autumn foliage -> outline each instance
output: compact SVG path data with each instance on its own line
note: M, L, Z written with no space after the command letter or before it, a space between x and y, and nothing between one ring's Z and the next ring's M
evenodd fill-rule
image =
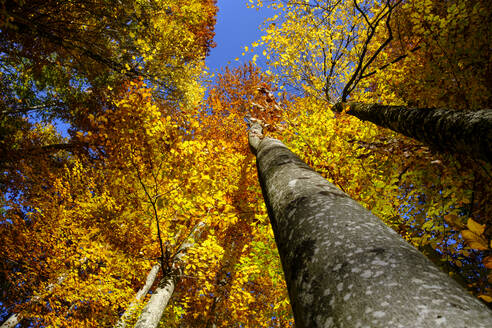
M16 1L0 1L0 93L0 287L0 322L17 313L22 326L81 327L113 327L143 285L152 265L162 264L157 280L171 274L177 286L160 323L167 327L286 327L294 325L283 274L257 177L254 157L248 148L246 120L260 120L269 134L282 140L316 170L371 211L483 301L492 302L492 205L491 165L437 152L422 144L344 113L335 115L329 108L344 95L345 86L353 79L347 99L366 102L475 110L490 106L490 43L482 35L490 35L490 6L484 1L472 0L441 3L434 1L265 1L276 13L264 23L264 36L252 46L267 62L264 72L252 62L235 68L226 67L214 76L204 71L204 59L213 45L216 6L214 0L172 1ZM127 322L134 324L150 295L146 296ZM365 70L356 72L358 61Z
M291 127L283 135L290 148L298 151L305 161L377 215L447 272L487 302L492 301L490 267L490 208L487 204L491 194L490 165L455 154L443 154L407 138L345 114L334 114L326 109L341 100L397 105L445 108L470 111L490 107L489 73L491 53L484 48L490 30L486 16L490 9L483 1L462 1L447 3L423 0L411 2L375 1L318 1L302 3L293 1L272 1L267 4L277 12L264 26L266 35L256 44L265 46L264 54L274 80L301 97L294 102L295 109L286 109L286 113L297 113L291 119ZM259 0L255 5L263 6Z

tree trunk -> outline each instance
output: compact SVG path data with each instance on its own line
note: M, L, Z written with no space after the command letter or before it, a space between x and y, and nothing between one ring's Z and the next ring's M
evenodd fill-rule
M126 328L126 322L128 319L134 312L140 300L145 297L152 286L156 278L160 268L160 263L154 265L150 271L147 277L145 285L138 291L134 299L130 304L127 309L120 318L118 322L115 326L115 328Z
M167 305L174 291L176 280L175 270L169 270L160 281L158 286L152 295L133 328L155 328L157 327ZM193 246L195 242L191 240L191 237L198 239L205 224L204 222L199 222L193 229L187 239L182 244L172 258L174 263L178 263L184 256L189 248Z
M20 313L15 313L10 316L0 327L1 328L14 328L24 317L21 311ZM56 287L62 284L66 279L68 275L68 273L62 273L58 278L56 282L57 283L50 283L46 288L46 292L49 293ZM39 295L34 295L29 301L29 303L37 303L43 300ZM87 260L87 258L85 257L79 260L80 264L84 264Z
M160 280L159 285L152 295L149 301L142 312L134 328L152 328L157 327L161 319L165 309L174 291L175 283L173 275L170 274Z
M278 140L267 138L262 139L261 129L256 122L250 131L250 145L257 158L258 174L280 256L297 327L490 327L492 314L479 300L469 294L453 280L442 272L418 251L368 211L314 171Z
M462 153L476 159L480 159L492 164L492 109L487 109L476 111L457 111L445 109L410 108L402 106L389 106L374 104L350 103L350 108L347 113L365 121L369 121L379 126L387 128L424 143L434 149L451 153ZM332 108L336 111L340 111L341 107L339 103Z
M17 313L19 314L12 314L0 327L3 328L13 328L20 322L23 317L21 313Z

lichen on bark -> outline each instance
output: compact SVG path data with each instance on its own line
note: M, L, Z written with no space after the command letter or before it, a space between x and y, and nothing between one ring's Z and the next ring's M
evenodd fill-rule
M314 171L279 141L250 134L250 145L257 157L258 175L279 252L297 327L489 327L492 320L492 313L478 300L470 295L450 277L442 272L418 251L406 242L380 220Z

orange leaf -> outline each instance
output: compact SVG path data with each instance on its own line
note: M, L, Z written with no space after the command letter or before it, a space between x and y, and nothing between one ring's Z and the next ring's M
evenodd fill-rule
M488 256L483 259L483 263L486 268L491 269L492 269L492 256Z

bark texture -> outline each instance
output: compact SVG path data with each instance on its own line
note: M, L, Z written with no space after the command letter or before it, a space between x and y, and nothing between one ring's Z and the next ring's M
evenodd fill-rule
M492 320L492 312L439 269L380 220L314 171L278 140L251 136L258 142L250 144L257 156L257 167L261 186L281 259L296 324L297 328L328 327L451 327L490 327Z
M136 309L138 304L142 298L146 296L153 284L156 278L160 268L160 264L155 264L152 268L147 276L145 285L138 291L134 299L130 304L127 309L124 313L120 318L118 322L115 326L115 328L126 328L126 322L131 315L133 314Z
M155 291L153 293L145 307L140 315L134 328L155 328L157 327L170 300L173 294L178 276L176 270L168 269L164 275ZM205 226L205 222L199 222L192 230L186 241L181 244L173 258L175 265L179 263L189 249L195 245L195 240L200 237L202 230Z
M366 120L422 142L437 150L453 153L460 153L492 163L492 109L487 109L476 111L457 111L445 109L410 108L402 106L389 106L374 104L351 103L348 113L362 120Z
M3 328L13 328L23 319L22 314L12 314L0 327Z
M157 327L167 305L174 291L175 283L173 275L169 274L160 281L158 286L152 295L149 301L142 312L137 322L134 327L137 328L146 328Z

